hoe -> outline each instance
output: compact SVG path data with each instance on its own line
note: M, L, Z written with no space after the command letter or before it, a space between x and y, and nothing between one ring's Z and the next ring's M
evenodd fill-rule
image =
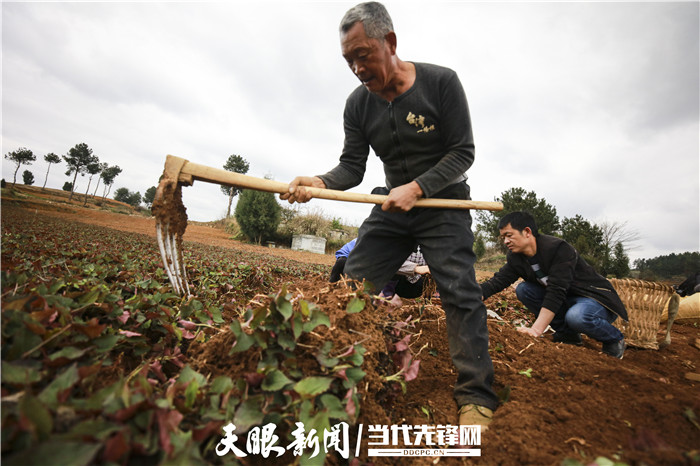
M187 224L186 209L182 202L181 187L191 185L196 180L242 188L282 194L288 192L288 184L250 176L197 164L168 154L163 173L152 206L152 211L156 219L156 236L166 272L174 290L179 295L190 294L183 258L182 240ZM489 210L494 211L503 210L503 205L499 202L490 202L463 200L427 198L418 200L415 207ZM381 204L386 200L387 196L305 187L316 198L353 202L376 204Z

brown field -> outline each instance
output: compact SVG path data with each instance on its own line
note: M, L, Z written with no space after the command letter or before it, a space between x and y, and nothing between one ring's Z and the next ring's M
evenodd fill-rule
M700 464L700 382L686 378L687 374L700 372L700 329L695 322L677 322L672 329L672 345L657 351L629 348L621 361L600 353L600 344L584 337L584 346L576 347L553 343L550 336L536 340L516 332L511 321L522 316L513 290L507 290L487 301L487 307L496 310L504 320L489 319L490 347L495 369L495 388L506 400L496 412L491 428L483 435L481 457L472 459L442 458L375 458L373 464L452 464L557 465L569 458L589 465L598 457L638 465L669 465ZM392 312L383 307L365 309L348 321L354 332L368 337L367 348L382 348L388 321L419 319L412 329L411 348L421 361L418 377L406 384L407 391L381 389L379 359L367 354L366 382L358 423L371 424L443 425L456 423L456 407L452 398L452 387L455 377L448 355L443 312L437 299L424 302L404 300L404 307ZM15 221L81 222L105 228L155 237L153 218L131 212L128 207L105 202L97 209L93 201L83 208L83 195L76 195L71 205L66 199L48 196L38 188L23 189L22 196L10 200L4 195L2 207L2 232ZM250 251L308 264L333 265L334 256L260 247L234 241L221 229L194 223L188 226L184 241L231 249ZM232 359L224 364L213 364L212 359L227 354L231 339L217 337L189 347L186 354L188 362L200 372L240 377L241 365ZM329 287L322 275L291 284L308 299L312 299L324 309L335 310L341 307L343 290L341 286ZM488 272L477 269L477 276L483 280L489 276ZM368 464L371 459L360 455L360 464ZM659 339L664 335L660 326Z

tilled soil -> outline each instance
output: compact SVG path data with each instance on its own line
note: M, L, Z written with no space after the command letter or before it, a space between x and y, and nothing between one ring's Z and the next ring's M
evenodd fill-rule
M489 318L490 350L495 369L494 388L503 400L488 431L482 435L481 456L476 458L369 458L361 453L360 464L522 464L553 465L572 458L588 465L600 456L630 464L645 465L671 465L700 464L700 383L685 376L700 371L700 331L696 322L677 322L672 329L672 344L660 350L627 349L623 360L618 360L601 353L600 343L586 338L581 347L552 343L551 336L535 339L516 332L513 322L526 316L510 288L487 301L487 307L497 311L503 320ZM380 424L443 425L456 423L456 407L452 398L452 389L455 378L447 347L444 316L439 299L406 300L399 310L389 310L386 305L370 306L358 315L338 317L344 322L325 337L363 343L367 349L359 422L366 426ZM71 205L57 208L41 203L23 203L36 218L46 215L154 236L154 219L141 216L129 216ZM332 265L334 256L255 246L231 240L223 230L190 222L184 240L223 247L249 250L303 262ZM421 365L416 379L407 382L405 395L397 384L385 384L382 379L392 370L386 358L396 334L397 322L410 322L398 334L402 337L411 332L410 349ZM344 309L342 284L330 286L321 278L293 284L308 299L315 300L325 310ZM221 335L187 352L192 364L202 369L208 365L207 355L226 355L232 343ZM243 366L232 361L216 370L236 376ZM481 281L489 274L476 270Z

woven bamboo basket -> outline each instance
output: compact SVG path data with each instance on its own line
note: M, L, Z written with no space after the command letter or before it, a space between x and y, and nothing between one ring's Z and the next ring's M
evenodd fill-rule
M621 319L617 319L614 324L624 334L627 345L650 349L659 349L657 338L662 314L674 292L672 286L648 281L629 279L609 279L620 297L628 312L629 322L625 322Z

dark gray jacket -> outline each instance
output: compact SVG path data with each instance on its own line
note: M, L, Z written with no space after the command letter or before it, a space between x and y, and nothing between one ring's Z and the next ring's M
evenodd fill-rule
M474 162L474 145L469 111L464 90L455 72L447 68L416 62L416 80L410 89L390 103L360 86L347 98L344 114L345 141L339 164L326 174L319 176L329 189L345 190L360 184L364 176L370 146L383 162L387 186L391 189L415 180L423 191L425 197L429 197L456 182L466 180L465 172Z
M610 282L594 270L578 253L575 248L562 239L547 235L539 234L536 239L537 247L537 257L542 271L549 277L544 300L542 307L556 313L561 312L566 296L581 296L593 298L606 308L622 318L628 320L627 312L617 293ZM480 285L485 299L509 286L520 278L532 283L539 283L525 255L509 252L507 256L507 263L490 279Z

